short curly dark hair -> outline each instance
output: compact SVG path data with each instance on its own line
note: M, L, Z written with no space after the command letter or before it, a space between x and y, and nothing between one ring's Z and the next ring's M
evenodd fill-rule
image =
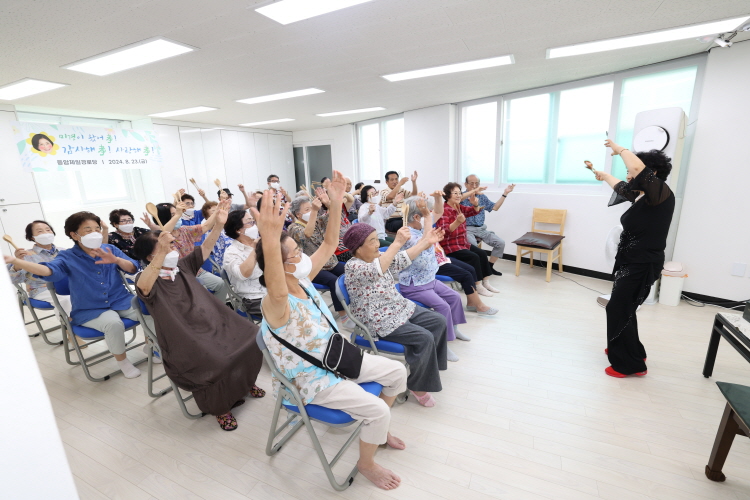
M230 238L237 240L244 225L243 219L247 213L245 210L236 210L229 213L224 228L225 234Z
M646 167L650 168L659 179L666 181L672 169L671 158L666 155L663 151L653 149L649 151L637 152L634 154L644 163Z
M88 221L94 221L101 226L101 219L93 213L86 211L82 211L73 214L65 220L64 229L67 236L71 238L71 240L75 241L70 235L77 232L81 225Z
M163 232L160 230L153 231L150 231L141 235L135 241L131 253L133 258L146 264L148 263L148 258L153 252L158 242L159 235Z
M56 235L55 231L49 223L43 220L34 220L26 226L25 230L25 234L26 240L31 241L35 241L33 238L33 228L35 224L44 224L48 226L52 232L52 233Z
M458 189L461 190L461 188L460 184L454 182L450 182L445 185L443 189L443 197L446 201L450 199L452 195L451 196L452 191L456 188L460 188Z
M109 222L114 225L116 224L119 225L121 216L129 216L135 222L135 216L129 211L125 209L116 209L111 211L109 215Z

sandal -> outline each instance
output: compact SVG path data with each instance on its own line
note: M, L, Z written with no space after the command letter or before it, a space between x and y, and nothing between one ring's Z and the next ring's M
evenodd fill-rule
M231 408L232 409L233 409L240 406L245 403L245 400L243 399L241 399L235 403L234 404Z
M251 389L249 394L254 398L261 398L265 396L266 394L265 390L262 389L254 385Z
M412 395L416 398L420 405L427 407L431 407L435 406L436 401L429 392L426 393L422 396L418 396L414 391L410 391Z
M230 412L219 416L215 416L221 428L226 431L232 431L236 429L238 425L235 417Z

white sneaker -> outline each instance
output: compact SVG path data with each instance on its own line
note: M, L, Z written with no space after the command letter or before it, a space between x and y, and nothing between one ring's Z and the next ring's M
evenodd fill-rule
M139 377L141 374L140 370L136 367L126 358L126 359L117 362L125 378L131 379Z
M155 364L162 364L162 360L160 354L155 350L154 350L152 358L152 362ZM150 345L146 344L143 348L143 351L147 356L150 349Z
M454 326L454 332L456 339L463 341L471 341L471 339L467 336L463 334L459 331L457 327Z
M500 290L497 289L493 287L489 284L489 280L490 279L486 278L482 281L484 288L491 292L496 293L500 293Z
M476 290L478 294L483 296L490 297L494 297L494 295L489 291L480 283L480 284L475 285Z
M459 361L459 357L452 351L451 351L449 347L447 350L447 360L452 362L456 362Z

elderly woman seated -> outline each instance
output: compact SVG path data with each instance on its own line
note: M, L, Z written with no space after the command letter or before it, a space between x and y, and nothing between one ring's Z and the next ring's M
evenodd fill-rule
M310 256L306 255L296 242L282 231L287 208L280 211L281 194L274 200L271 192L267 191L263 198L260 213L253 212L259 226L261 238L258 248L258 261L269 293L262 302L264 338L275 364L281 372L295 384L306 405L310 403L345 412L356 420L364 422L360 436L360 453L357 465L360 472L377 486L384 489L393 489L399 485L400 477L373 461L378 445L385 444L398 449L405 449L404 442L389 433L390 409L397 395L405 389L406 371L401 363L384 357L364 354L359 377L355 379L343 379L306 361L285 346L277 337L317 358L321 358L334 331L335 321L319 294L307 279L316 275L334 252L338 242L338 225L328 225L322 245ZM339 220L345 184L340 172L335 171L329 190L332 202L330 216L335 220ZM365 391L359 384L365 382L376 382L384 386L379 397ZM274 388L278 392L279 382L274 379Z
M117 247L130 258L132 258L132 248L136 239L143 234L149 231L149 229L134 226L135 218L131 212L125 209L116 209L109 213L110 224L116 229L108 234L108 243Z
M396 290L393 276L405 269L425 250L431 247L442 238L442 231L431 228L425 232L417 242L407 250L401 252L401 247L412 238L409 228L403 227L399 230L394 241L385 253L380 253L377 231L366 223L353 224L345 236L345 243L353 252L355 257L346 264L345 283L351 299L351 312L360 321L365 324L373 335L404 345L406 361L410 372L407 385L422 406L434 406L435 401L430 393L442 390L439 371L447 369L446 320L441 314L422 308L405 298Z
M371 225L377 231L380 247L389 246L395 239L386 235L385 222L396 212L404 198L403 193L398 193L391 204L387 206L380 206L381 196L375 187L368 185L362 188L360 197L362 202L359 212L358 221L364 223Z
M290 211L295 221L287 227L287 232L307 256L311 256L322 246L329 223L331 212L321 212L322 202L317 196L313 201L306 197L297 197L291 204ZM335 292L335 285L337 278L343 274L345 269L345 264L341 262L332 253L324 264L322 268L312 279L313 283L325 286L329 289L334 308L345 328L352 329L356 326L346 315L344 309ZM319 194L325 194L322 189L318 188Z
M407 299L420 302L431 308L445 317L447 325L446 338L448 342L460 338L467 339L458 330L458 325L466 323L461 300L459 294L435 278L439 267L436 256L435 247L431 245L414 258L412 264L399 273L400 292ZM404 201L402 207L408 207L407 227L411 234L410 239L401 247L405 250L417 245L424 234L424 228L431 228L433 217L426 200L420 197L410 197ZM447 359L451 361L458 361L459 357L448 348Z
M223 230L231 240L231 244L224 254L223 268L228 274L233 290L241 297L246 311L250 314L258 316L262 315L260 306L261 300L267 293L266 288L260 284L259 279L263 274L257 263L255 248L259 239L259 232L252 215L243 210L230 212Z
M6 263L13 264L14 268L24 270L50 282L56 282L68 277L73 307L71 314L72 323L103 332L108 349L114 356L125 378L137 378L141 371L126 358L125 327L120 318L138 320L135 310L131 306L131 295L123 285L117 269L132 274L138 269L138 264L114 246L102 243L104 237L99 216L89 212L77 212L65 220L65 233L76 243L73 248L59 252L56 258L50 261L35 263L20 260L16 258L5 257ZM156 356L155 362L162 362Z
M221 208L216 212L214 230L199 247L195 247L185 257L180 258L173 233L154 231L140 237L136 242L134 253L146 266L136 279L137 294L145 303L154 323L166 373L180 388L192 392L201 411L215 415L222 429L228 431L236 429L238 424L230 409L244 403L244 396L262 397L265 393L254 385L262 364L262 355L256 344L257 327L214 299L206 289L201 286L195 278L212 249L226 220L227 212Z

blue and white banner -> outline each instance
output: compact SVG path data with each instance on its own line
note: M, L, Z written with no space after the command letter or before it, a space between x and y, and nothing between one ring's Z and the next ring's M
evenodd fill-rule
M142 168L160 168L162 164L162 154L155 133L149 130L136 130L20 122L10 122L23 168L26 172L43 172L67 170Z

